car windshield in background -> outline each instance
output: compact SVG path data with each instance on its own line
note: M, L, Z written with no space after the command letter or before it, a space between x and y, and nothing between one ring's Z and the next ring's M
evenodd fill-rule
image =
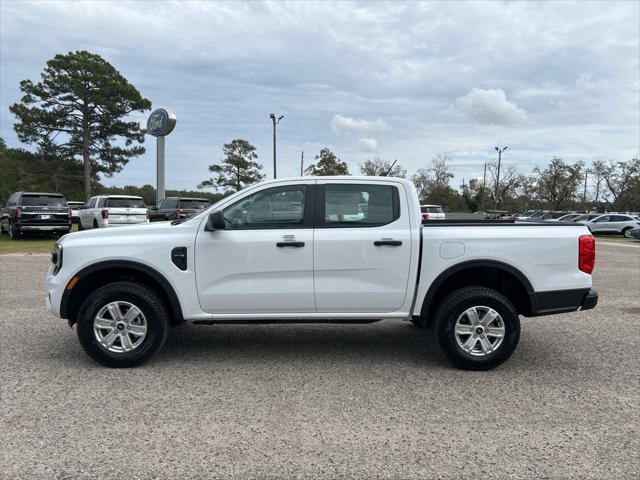
M61 207L65 207L67 204L66 199L62 196L33 195L23 195L21 199L21 205L26 206L42 206Z
M145 208L144 200L136 198L108 198L106 202L106 207L117 208Z
M180 203L180 208L185 209L202 209L208 206L210 203L209 201L199 200L181 200Z
M444 213L442 207L421 207L421 213Z

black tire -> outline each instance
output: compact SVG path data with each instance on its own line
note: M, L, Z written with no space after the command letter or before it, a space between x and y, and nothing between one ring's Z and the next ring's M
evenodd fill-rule
M80 231L84 230L84 228L81 221L79 219L78 222L78 231Z
M96 219L94 219L93 223L93 227L94 229L98 229L99 227L99 225Z
M418 317L420 318L413 318L411 319L411 323L417 328L421 329L425 329L427 326L427 322L425 318Z
M632 238L630 234L629 236L629 233L632 229L632 227L626 227L628 228L624 228L621 233L626 238Z
M147 287L138 283L125 281L111 283L96 290L87 297L79 311L77 320L77 334L82 347L91 358L106 366L119 368L126 367L134 367L142 364L148 360L161 348L165 341L168 333L169 320L165 305L157 294ZM95 317L104 306L113 301L128 302L136 306L145 317L147 326L146 335L138 347L129 352L111 352L101 345L95 335L93 326Z
M485 287L475 286L458 289L447 296L438 307L435 318L438 340L440 346L449 360L458 367L467 370L490 370L505 362L512 354L518 345L520 334L520 323L517 310L505 296L494 290ZM455 328L457 320L467 309L479 306L484 306L495 310L500 316L504 324L504 336L501 343L495 351L481 356L475 356L463 350L456 339Z

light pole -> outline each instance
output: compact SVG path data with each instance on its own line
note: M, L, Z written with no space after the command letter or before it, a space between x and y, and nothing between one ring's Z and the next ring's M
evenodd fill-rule
M494 194L495 205L496 211L498 206L499 183L500 175L501 161L501 157L502 153L509 147L506 146L502 148L498 148L496 145L495 149L498 153L498 164L497 169L496 182Z
M273 169L274 179L276 179L277 178L276 173L276 126L279 122L284 116L283 114L276 119L275 113L271 113L270 116L271 119L273 124Z

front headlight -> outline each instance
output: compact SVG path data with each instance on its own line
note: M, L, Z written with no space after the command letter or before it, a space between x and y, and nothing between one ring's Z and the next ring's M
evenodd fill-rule
M56 275L60 270L62 266L63 258L63 251L62 246L56 243L53 250L51 254L51 261L54 266L53 274Z

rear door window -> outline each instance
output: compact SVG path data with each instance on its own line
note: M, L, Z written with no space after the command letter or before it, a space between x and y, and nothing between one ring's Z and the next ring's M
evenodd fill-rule
M400 215L399 206L399 195L396 187L387 185L349 184L325 184L324 189L324 212L321 212L323 221L320 226L331 227L369 227L386 225L398 219Z

